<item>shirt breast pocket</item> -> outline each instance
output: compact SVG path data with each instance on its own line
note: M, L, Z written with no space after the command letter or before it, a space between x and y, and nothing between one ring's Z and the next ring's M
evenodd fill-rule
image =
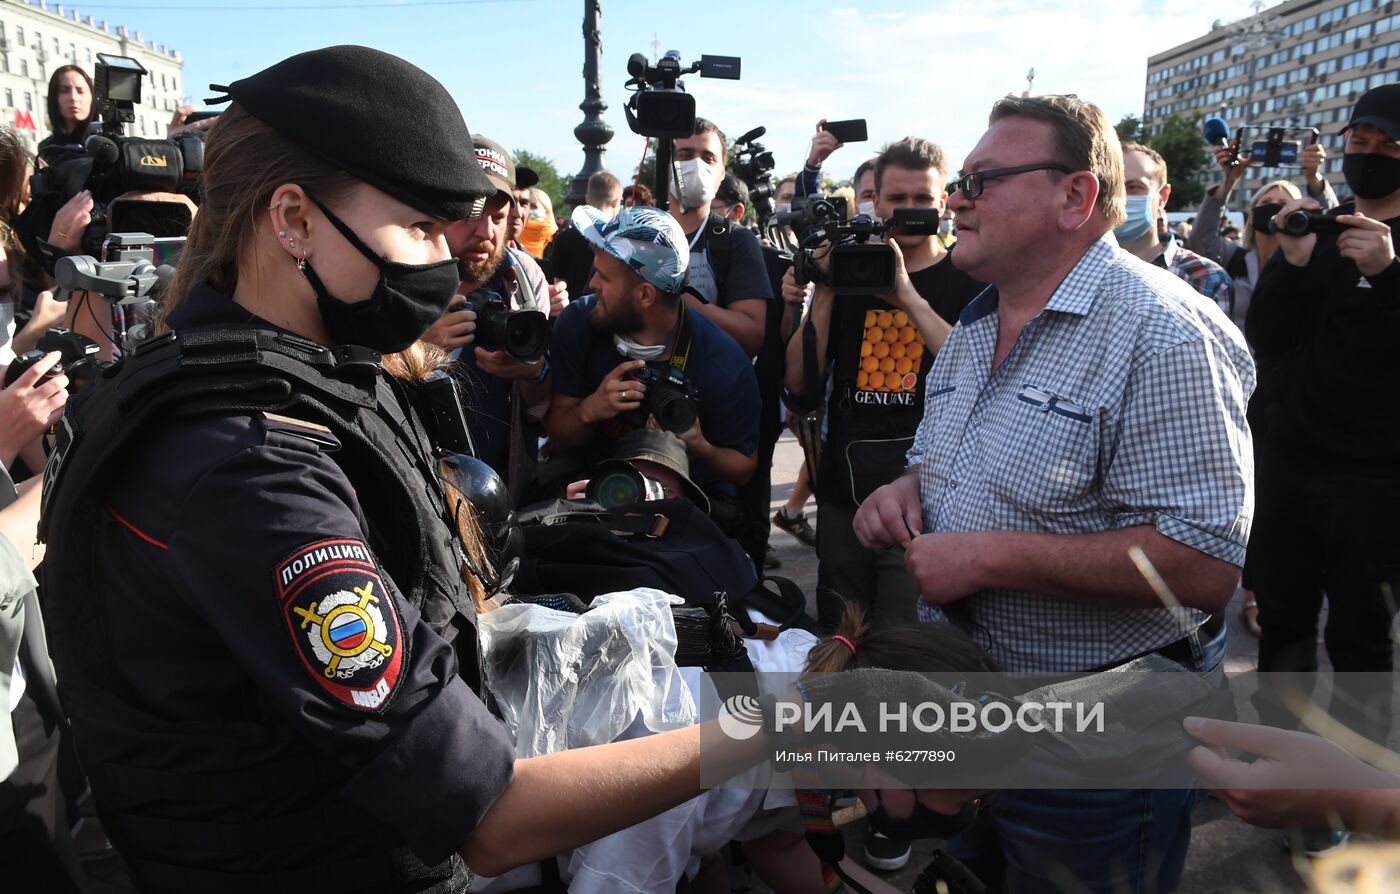
M1041 386L1023 385L1007 408L1009 420L1006 430L1012 443L990 472L990 488L993 499L1004 502L1027 515L1052 514L1075 510L1090 497L1098 477L1098 450L1100 409Z

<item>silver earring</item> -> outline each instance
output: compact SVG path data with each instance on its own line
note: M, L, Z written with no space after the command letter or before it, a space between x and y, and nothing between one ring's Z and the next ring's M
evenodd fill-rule
M295 239L289 239L288 244L290 248L295 249L297 244Z
M285 230L278 230L278 238L286 238L287 234Z

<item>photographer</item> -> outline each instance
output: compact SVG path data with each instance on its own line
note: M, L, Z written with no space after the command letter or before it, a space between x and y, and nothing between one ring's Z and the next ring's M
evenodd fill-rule
M38 146L38 157L43 160L51 147L81 146L89 132L93 117L93 83L86 71L77 65L64 65L55 70L49 81L46 105L51 132Z
M756 235L712 214L711 206L723 178L727 159L726 138L713 122L697 117L693 136L675 139L675 170L680 176L671 183L670 210L686 235L691 261L684 299L687 305L712 321L731 336L751 359L756 356L762 346L767 310L773 295Z
M608 220L587 205L575 210L574 224L595 247L594 294L570 305L558 319L552 350L554 394L546 421L551 458L573 457L584 478L596 463L613 455L616 440L628 430L658 423L656 399L683 387L691 391L695 422L688 430L676 432L687 445L692 470L709 495L733 498L733 486L747 481L755 469L760 404L753 368L733 339L679 297L690 258L686 240L676 220L657 210L637 205ZM670 381L640 381L645 371Z
M513 496L519 497L531 480L538 449L538 433L550 400L549 361L543 354L529 359L515 358L495 344L488 349L478 346L478 313L465 307L471 296L490 292L503 297L510 312L532 311L548 314L551 292L537 263L527 254L508 247L507 226L518 188L517 169L508 151L490 139L478 134L472 136L478 162L497 192L486 202L479 220L455 222L446 234L461 277L458 295L422 338L454 354L461 374L464 404L471 409L466 421L478 458L489 464L507 483Z
M1400 219L1400 83L1370 90L1357 101L1345 133L1343 172L1356 202L1339 207L1334 218L1307 220L1321 205L1308 197L1290 201L1272 218L1280 250L1261 275L1247 319L1247 334L1271 387L1250 410L1260 418L1257 515L1249 550L1263 633L1259 655L1260 671L1312 673L1316 670L1316 624L1325 591L1329 609L1324 641L1340 684L1330 709L1338 721L1382 743L1391 726L1393 592L1400 586L1400 526L1392 509L1400 493L1400 465L1395 446L1400 439L1400 408L1394 387L1400 372L1395 345L1400 325L1400 265L1396 261L1393 231ZM1274 725L1293 726L1295 719L1271 698L1260 698L1261 718ZM1301 211L1308 233L1292 236L1290 216Z

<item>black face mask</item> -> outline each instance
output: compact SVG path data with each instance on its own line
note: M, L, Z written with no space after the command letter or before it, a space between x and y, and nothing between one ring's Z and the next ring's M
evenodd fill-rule
M396 353L409 347L446 311L460 284L455 257L431 264L412 265L386 260L371 249L323 204L307 194L345 239L380 270L380 278L371 296L360 302L347 302L330 295L308 260L303 271L317 298L318 307L329 336L339 344L359 345L384 353Z
M1362 199L1382 199L1400 190L1400 159L1377 153L1351 153L1343 156L1342 167L1345 180L1355 196Z

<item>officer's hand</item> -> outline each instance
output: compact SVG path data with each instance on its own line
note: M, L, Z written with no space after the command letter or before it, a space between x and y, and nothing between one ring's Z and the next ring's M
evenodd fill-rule
M1321 172L1322 164L1326 158L1325 148L1319 143L1314 142L1304 148L1301 161L1301 166L1308 193L1315 196L1320 196L1324 190L1325 180Z
M463 296L459 296L454 299L447 309L422 336L423 340L449 351L473 343L476 325L476 312L461 310L467 299Z
M853 531L863 546L870 549L881 549L910 543L923 529L918 477L913 474L905 474L895 481L877 489L859 507L853 521Z
M845 145L824 129L826 118L818 122L816 132L812 139L807 161L807 165L812 168L820 167L833 152Z
M1374 276L1386 270L1396 259L1390 226L1358 212L1338 216L1338 221L1350 227L1339 235L1337 243L1341 255L1354 261L1359 271L1366 276Z
M579 406L584 423L597 423L615 418L623 413L639 408L646 392L646 384L626 377L645 367L645 361L635 360L625 360L609 373L594 392L582 401Z
M556 317L568 306L570 299L566 282L562 279L549 284L549 307L548 316L552 319Z
M50 352L0 393L0 452L10 456L48 431L61 417L68 397L66 376L60 375L49 381L39 384L41 378L61 360L61 353Z
M978 561L986 547L983 532L960 532L927 534L920 535L906 545L906 568L926 604L941 604L963 598L983 589L985 585L978 576Z
M812 288L812 283L797 285L794 267L789 267L783 275L781 287L783 301L798 308L804 307L810 295Z
M533 362L526 362L513 357L504 351L488 351L479 347L474 349L478 367L490 375L507 380L530 380L538 377L544 365L545 361L543 357Z
M82 190L65 203L55 215L48 238L50 244L65 251L73 252L78 250L84 231L91 222L91 213L94 206L94 199L90 190Z
M1317 241L1316 234L1311 233L1300 236L1290 236L1282 228L1287 215L1297 210L1320 211L1320 206L1316 201L1308 198L1289 201L1273 218L1274 224L1277 231L1276 236L1286 261L1295 267L1304 267L1309 263Z
M1183 723L1187 732L1203 744L1186 754L1186 760L1207 788L1248 824L1269 827L1328 828L1338 817L1349 825L1356 822L1360 800L1370 793L1395 801L1400 780L1364 762L1325 739L1309 733L1214 719L1187 717ZM1226 749L1232 748L1258 756L1252 763L1231 758Z

